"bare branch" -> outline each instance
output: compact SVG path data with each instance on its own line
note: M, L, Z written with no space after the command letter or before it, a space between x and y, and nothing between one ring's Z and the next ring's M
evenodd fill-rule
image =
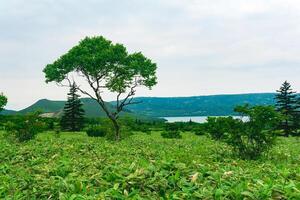
M129 105L141 103L139 102L133 102L133 96L135 95L136 91L136 87L140 86L139 85L139 82L138 77L135 77L134 84L130 89L129 93L127 95L122 101L120 104L117 101L117 108L116 115L118 115L124 108L124 107ZM120 94L120 92L118 95L118 99Z

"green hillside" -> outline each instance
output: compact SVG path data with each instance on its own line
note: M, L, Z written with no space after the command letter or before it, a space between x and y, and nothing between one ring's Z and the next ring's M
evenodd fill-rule
M65 101L55 101L44 99L38 101L32 105L22 110L17 112L17 114L25 114L30 112L39 111L43 112L44 113L55 113L59 114L63 109L65 104ZM83 105L83 109L85 110L87 118L88 117L101 117L105 116L105 114L96 101L88 98L83 98L82 100L81 98ZM123 115L132 115L131 111L126 110ZM108 103L108 107L111 109L115 109L112 105Z
M199 96L191 97L168 97L164 98L160 97L141 97L135 98L135 101L141 101L142 103L131 105L125 111L123 115L135 116L136 115L152 117L185 116L220 116L233 115L235 114L233 110L235 106L247 103L254 105L270 105L274 104L274 93L260 93L256 94L247 94L225 95ZM23 114L39 110L43 112L58 113L62 111L65 101L54 101L43 99L30 106L16 113L19 114ZM105 116L105 114L101 109L95 100L87 98L83 98L82 101L84 105L83 107L86 112L86 117L98 117ZM14 111L3 111L3 114L14 114ZM107 104L112 110L115 102L112 102Z
M135 101L140 101L144 103L131 105L127 108L137 113L148 116L158 117L179 116L222 116L233 115L235 114L233 110L236 105L240 105L246 103L254 105L270 105L274 104L274 93L260 93L258 94L247 94L225 95L200 96L190 97L172 97L168 98L146 97L140 97L135 99Z
M17 111L12 110L8 110L4 109L4 110L0 112L0 115L13 115L17 113Z
M55 113L59 112L63 109L65 102L66 101L54 101L46 99L41 99L32 105L22 110L18 111L18 114L25 114L30 112L39 111L46 113Z

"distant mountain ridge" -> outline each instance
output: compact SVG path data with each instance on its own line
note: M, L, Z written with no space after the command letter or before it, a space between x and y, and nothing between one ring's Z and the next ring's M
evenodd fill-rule
M132 111L143 115L155 117L166 117L199 116L218 116L237 115L234 111L234 107L238 105L248 104L253 105L275 105L275 93L254 93L252 94L241 94L219 95L200 96L188 97L143 97L135 98L135 101L142 101L142 104L137 104L131 105L127 108Z
M212 95L206 96L180 97L138 97L133 100L136 101L141 101L142 103L128 106L124 113L130 115L139 115L151 117L158 117L203 116L219 116L236 115L233 110L235 106L245 104L247 103L251 105L274 105L275 101L275 93L255 93L251 94ZM60 113L64 107L65 101L55 101L44 99L38 101L34 104L20 111L12 111L6 110L1 113L4 114L24 114L39 110L45 113ZM106 115L101 109L95 100L88 98L82 98L83 106L87 117L102 117ZM108 105L110 109L114 109L115 102L109 102Z

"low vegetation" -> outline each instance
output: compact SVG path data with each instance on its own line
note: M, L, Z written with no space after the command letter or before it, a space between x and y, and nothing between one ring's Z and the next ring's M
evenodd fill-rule
M26 143L12 143L3 139L3 131L0 135L0 180L1 184L0 191L0 198L11 199L157 199L161 198L168 199L300 199L300 156L299 141L295 138L280 138L277 145L272 149L269 155L254 161L240 160L234 155L231 147L223 143L216 142L205 136L197 136L188 132L182 134L183 138L179 140L162 138L159 132L155 131L151 135L140 133L127 138L117 143L101 138L88 137L83 133L62 133L58 139L53 132L38 134L37 138Z
M46 125L43 121L39 116L39 113L32 113L19 118L18 118L13 122L10 121L5 124L6 131L7 131L5 135L7 139L12 140L16 140L19 142L25 142L34 139L36 135L40 132L41 132L46 129Z
M246 121L242 121L242 117L238 119L234 119L233 117L210 117L205 125L208 132L212 139L221 141L230 145L241 158L248 159L256 159L262 155L262 154L267 153L274 143L277 136L278 136L276 130L281 120L281 115L275 111L275 109L271 106L256 106L252 107L247 105L236 107L235 111L239 113L239 115L247 118Z
M86 129L86 132L88 136L93 137L104 137L108 134L109 130L108 128L101 126L90 126L90 127Z
M121 115L125 108L140 103L134 100L136 89L142 85L149 89L157 84L156 65L141 53L129 54L123 45L114 43L100 36L83 39L79 44L44 69L47 82L55 82L63 85L63 81L67 81L71 89L62 116L51 118L38 112L26 115L0 116L0 199L181 199L300 199L300 151L298 138L288 138L288 136L299 136L300 122L300 101L299 97L288 82L284 82L277 94L275 106L257 105L253 106L247 105L237 106L234 111L242 118L226 117L209 117L206 123L200 124L191 121L186 123L166 123L162 120L143 120ZM83 104L77 90L94 100L105 114L107 118L85 118ZM71 81L68 76L74 77L74 72L87 81L89 89L80 87L75 80ZM111 105L104 101L103 92L116 94L116 101ZM0 113L7 103L7 99L1 92L0 97Z

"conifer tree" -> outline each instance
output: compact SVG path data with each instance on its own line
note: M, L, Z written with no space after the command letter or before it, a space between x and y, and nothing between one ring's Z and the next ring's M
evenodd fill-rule
M61 127L63 130L74 131L79 131L83 128L84 122L84 113L85 113L82 107L83 105L80 99L78 98L80 97L77 93L77 87L75 83L73 83L70 88L70 92L68 94L68 99L64 107L63 115L61 119Z
M297 97L296 92L292 90L290 83L286 81L285 81L277 92L276 97L276 110L282 114L284 118L282 122L281 123L280 128L284 130L284 135L287 136L296 132L297 128L296 124L297 108Z
M296 113L295 118L294 122L295 120L295 125L297 130L297 134L299 137L300 133L300 98L298 95L296 106Z

